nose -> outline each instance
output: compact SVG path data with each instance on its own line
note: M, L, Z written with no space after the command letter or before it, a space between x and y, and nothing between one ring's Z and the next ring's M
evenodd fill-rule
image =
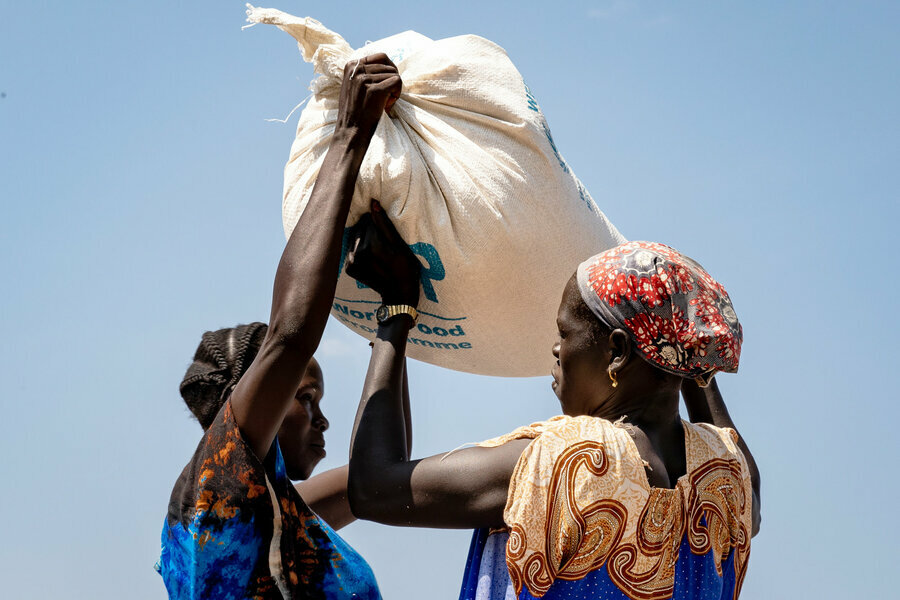
M321 432L325 432L329 428L330 424L328 420L321 411L317 411L312 422L312 426L316 429Z
M558 341L552 348L552 353L555 358L559 359L560 345Z

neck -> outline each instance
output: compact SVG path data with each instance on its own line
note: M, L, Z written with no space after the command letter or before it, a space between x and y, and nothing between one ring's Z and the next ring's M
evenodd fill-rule
M678 388L672 389L668 386L663 386L648 390L629 389L625 386L620 386L606 401L591 411L590 415L613 421L621 419L642 429L658 429L668 427L680 422Z

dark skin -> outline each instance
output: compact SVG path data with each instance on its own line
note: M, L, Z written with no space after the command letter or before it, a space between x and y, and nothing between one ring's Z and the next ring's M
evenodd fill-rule
M551 349L558 362L551 371L553 378L552 388L558 397L564 414L572 416L588 415L614 421L622 417L631 425L630 432L643 459L649 463L647 473L650 486L672 488L680 477L686 473L686 465L683 428L678 411L680 377L662 374L646 362L635 357L630 336L620 328L606 333L593 322L578 290L576 280L572 276L566 286L558 312L557 323L560 339ZM612 377L616 378L618 385L614 388ZM607 365L606 370L597 366Z
M305 480L309 478L314 467L326 455L324 433L330 425L321 410L320 403L324 393L324 379L318 362L312 357L295 395L296 402L292 403L283 420L277 435L285 461L287 475L293 480Z
M528 441L516 441L499 448L473 448L411 462L405 436L405 418L402 391L402 375L407 335L414 322L408 315L400 315L379 326L356 420L351 445L349 494L354 516L393 525L460 528L501 524L510 473ZM381 293L386 304L418 305L420 265L383 212L374 204L370 231L360 233L363 241L348 257L348 273Z
M403 447L403 415L400 391L400 368L412 319L401 315L379 327L357 416L351 446L349 494L355 516L392 525L457 528L502 527L509 483L516 463L531 440L516 440L496 448L470 448L413 461ZM678 377L660 372L638 356L629 335L623 330L601 331L583 301L573 275L564 291L557 318L560 339L552 350L558 364L553 369L553 387L564 413L571 416L590 415L614 421L623 418L642 458L649 464L647 475L650 486L672 488L686 472L684 429L678 412L679 394L684 386L691 419L733 428L718 389L698 391ZM401 260L362 255L354 266L358 278L383 294L395 294L418 275ZM380 251L401 254L405 246L385 217L372 216L385 241ZM740 444L750 466L753 487L754 536L758 530L759 474L744 441ZM393 272L368 276L377 265L392 264ZM419 298L406 297L407 304Z
M681 389L690 420L696 423L709 423L719 427L729 427L738 431L729 414L716 381L712 381L708 387L702 388L695 382L691 380L683 380ZM752 454L743 437L739 433L738 445L747 461L751 476L751 481L753 493L753 536L758 533L761 523L760 500L760 474Z
M325 455L324 432L328 427L328 422L321 410L320 403L324 394L324 380L318 363L312 359L298 391L297 402L292 405L279 430L278 436L289 477L294 480L302 480L294 486L307 504L336 531L356 520L350 509L347 491L348 465L332 469L309 478L314 467ZM403 395L407 452L411 451L412 438L408 386L404 364ZM293 471L298 467L304 470Z
M336 286L343 231L360 167L381 115L399 95L402 85L397 69L385 54L377 54L351 63L345 68L334 134L307 207L286 244L276 273L268 332L255 359L235 388L230 399L235 419L244 438L257 457L268 455L277 434L282 445L287 471L291 477L307 478L324 454L324 431L329 426L319 407L324 388L321 370L312 358L325 328ZM299 487L309 504L335 526L352 518L345 504L341 511L339 498L346 495L346 467L323 474ZM331 519L321 513L332 513Z

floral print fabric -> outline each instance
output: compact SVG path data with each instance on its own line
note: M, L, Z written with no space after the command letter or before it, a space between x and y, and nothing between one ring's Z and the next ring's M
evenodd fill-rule
M227 401L205 434L191 462L185 467L172 492L167 518L162 533L162 550L157 569L162 576L170 598L198 600L251 599L381 599L374 575L366 562L304 503L286 474L280 450L276 442L267 460L269 475L265 466L244 442Z
M535 438L517 462L504 515L506 532L475 532L462 599L495 600L512 596L521 599L601 598L639 600L689 599L694 600L737 599L749 557L752 510L752 496L749 471L733 430L684 422L687 471L672 489L649 487L643 462L630 435L621 427L602 419L585 417L557 417L481 444L492 447L517 438ZM500 548L496 536L505 536L506 574L497 574L491 548Z
M742 338L742 329L726 290L696 262L664 244L637 241L623 244L599 254L581 263L576 272L579 289L586 304L598 318L609 326L629 331L642 356L653 365L669 373L698 379L705 386L717 371L737 372Z

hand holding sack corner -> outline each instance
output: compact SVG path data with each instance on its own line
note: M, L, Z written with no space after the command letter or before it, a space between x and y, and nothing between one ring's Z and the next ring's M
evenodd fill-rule
M410 30L354 50L342 37L313 20L250 6L248 21L276 25L296 39L302 54L320 76L311 84L312 94L301 115L285 171L283 209L284 232L289 236L306 206L334 132L344 65L382 51L397 65L404 85L399 98L379 122L358 177L347 225L352 227L369 208L370 199L376 198L422 264L419 319L409 338L409 357L460 371L499 376L547 375L554 361L550 349L556 336L554 310L567 278L582 260L624 242L558 152L538 104L502 47L472 34L434 41ZM378 294L343 273L350 233L348 229L332 314L348 327L370 340L378 327L373 313L381 302Z

